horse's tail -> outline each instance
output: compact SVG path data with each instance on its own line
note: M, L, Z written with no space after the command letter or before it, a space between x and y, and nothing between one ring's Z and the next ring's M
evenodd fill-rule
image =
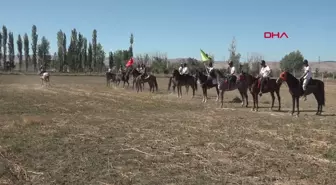
M324 107L325 105L325 90L324 83L325 82L321 81L321 85L320 86L322 95L321 93L321 103Z
M170 77L169 80L168 87L168 91L170 91L170 89L172 81L172 77Z
M155 86L157 92L158 90L158 85L156 77L154 80L154 84Z

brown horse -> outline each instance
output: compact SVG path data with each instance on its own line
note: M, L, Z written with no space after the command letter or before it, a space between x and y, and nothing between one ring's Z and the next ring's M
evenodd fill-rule
M259 96L260 88L260 78L257 78L249 74L244 75L246 76L247 81L250 92L253 98L253 106L252 111L258 111L259 107L258 103L259 99L258 94ZM263 93L270 93L272 98L272 102L271 109L273 110L274 105L275 101L275 97L274 93L276 93L279 105L278 107L278 111L282 110L281 109L281 105L280 88L282 83L278 83L277 84L276 79L269 79L267 83L261 91Z
M296 102L297 110L297 114L298 116L300 112L299 109L299 100L300 96L304 95L304 92L302 86L302 82L301 82L291 74L288 72L282 72L277 80L277 83L280 83L284 81L286 82L289 88L290 93L292 96L292 113L291 113L293 116L295 109L295 104ZM324 82L320 80L316 79L311 79L308 84L307 86L306 95L313 94L314 94L316 100L318 105L316 115L321 115L322 111L322 107L325 106L325 95Z
M131 73L127 70L122 70L121 73L117 73L116 75L116 79L115 82L118 87L121 81L123 81L123 87L124 89L126 82L129 87L129 73Z
M219 100L219 91L217 82L212 80L208 80L208 76L204 74L200 71L196 70L196 78L200 84L202 89L203 95L202 103L206 103L208 99L207 94L207 90L212 88L215 87L217 94L216 102L217 101Z
M150 88L150 92L154 92L155 90L158 91L158 85L157 81L156 76L152 75L149 75L149 76L145 78L141 75L140 74L137 78L136 76L135 83L137 92L142 91L143 87L143 84L147 82L148 83Z
M130 74L132 75L133 79L133 87L132 88L134 89L136 81L136 78L142 74L143 73L140 73L136 68L132 68L134 69L131 69ZM143 88L144 87L144 83L142 83Z
M232 91L238 89L239 92L242 98L242 106L244 106L244 99L246 102L246 108L248 105L248 97L247 93L248 89L248 84L246 80L243 75L240 75L236 82L236 83L231 84L229 89L228 87L228 77L223 75L218 69L214 69L213 72L216 77L218 84L218 89L220 90L221 94L221 108L223 107L224 101L223 102L224 96L224 92L227 91Z
M195 96L195 92L197 89L197 82L196 78L190 75L181 75L178 70L175 69L173 72L172 80L176 85L178 93L178 97L182 97L182 86L189 86L192 88L193 94L192 98L193 97Z

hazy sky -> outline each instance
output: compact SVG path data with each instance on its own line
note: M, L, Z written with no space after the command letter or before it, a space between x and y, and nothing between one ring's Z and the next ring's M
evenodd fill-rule
M200 49L215 55L216 60L228 59L228 48L233 37L237 39L237 50L241 53L243 58L254 52L262 54L266 60L279 60L287 53L299 49L308 60L316 61L320 55L322 60L336 60L336 15L335 11L336 1L328 0L311 0L305 1L283 0L279 1L271 0L234 0L230 1L220 0L209 0L205 1L195 0L171 0L167 1L147 0L97 0L93 1L65 0L50 1L40 0L13 0L1 2L2 6L0 13L0 24L6 25L9 30L14 32L16 38L18 34L31 33L31 28L33 24L37 26L39 37L46 36L51 43L52 52L57 50L56 46L57 42L56 33L61 29L70 36L71 29L75 28L91 41L92 29L98 29L98 40L104 47L106 52L129 47L129 35L133 32L135 37L134 50L135 54L146 52L150 53L159 51L167 53L169 58L187 57L191 56L200 59ZM290 38L276 39L264 39L263 35L264 31L279 32L286 32Z

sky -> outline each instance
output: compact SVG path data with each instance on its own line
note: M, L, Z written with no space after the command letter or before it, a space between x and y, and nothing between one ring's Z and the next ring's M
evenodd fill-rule
M0 25L6 25L7 29L13 32L15 36L26 33L30 36L33 23L37 26L39 38L45 36L51 43L51 52L57 51L57 32L62 29L70 37L71 30L75 28L91 41L94 28L98 33L98 40L103 46L106 52L129 48L129 34L134 33L134 54L138 54L159 52L167 54L168 58L192 57L200 59L200 49L215 56L215 60L228 59L229 55L228 49L234 36L237 43L237 50L242 56L242 61L248 56L257 54L263 56L266 61L279 61L284 55L299 49L308 61L317 61L319 56L322 60L336 60L336 14L333 10L336 6L336 1L330 0L309 0L305 1L293 0L211 0L204 1L196 0L171 0L167 1L149 0L96 0L92 1L66 0L49 1L43 0L12 0L0 2L2 7L0 13ZM264 32L286 32L289 38L264 39Z

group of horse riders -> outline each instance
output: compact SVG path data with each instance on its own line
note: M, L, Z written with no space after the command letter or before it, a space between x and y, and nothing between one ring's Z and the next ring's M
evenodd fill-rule
M136 70L141 74L141 78L145 79L149 77L149 74L148 76L146 65L142 63L143 64L138 63L136 69L134 70ZM123 71L123 69L121 68L119 68L119 73L122 73ZM112 70L110 67L108 70L109 74L110 72L111 74Z
M266 63L264 60L261 60L261 68L258 77L260 80L260 89L259 96L262 96L262 91L267 83L271 76L271 69ZM304 72L302 76L300 78L300 82L302 82L302 88L304 92L304 100L306 100L306 92L307 86L309 82L312 77L312 72L307 60L303 61L304 68ZM228 64L229 65L228 70L229 73L228 78L228 89L230 89L230 85L231 86L236 83L237 77L236 70L234 66L232 61L229 61ZM189 69L186 63L181 63L180 68L179 66L179 71L181 75L189 75ZM208 73L208 79L212 81L212 75L211 75L214 68L213 66L213 62L211 60L206 68ZM240 72L242 72L242 65L240 65Z

